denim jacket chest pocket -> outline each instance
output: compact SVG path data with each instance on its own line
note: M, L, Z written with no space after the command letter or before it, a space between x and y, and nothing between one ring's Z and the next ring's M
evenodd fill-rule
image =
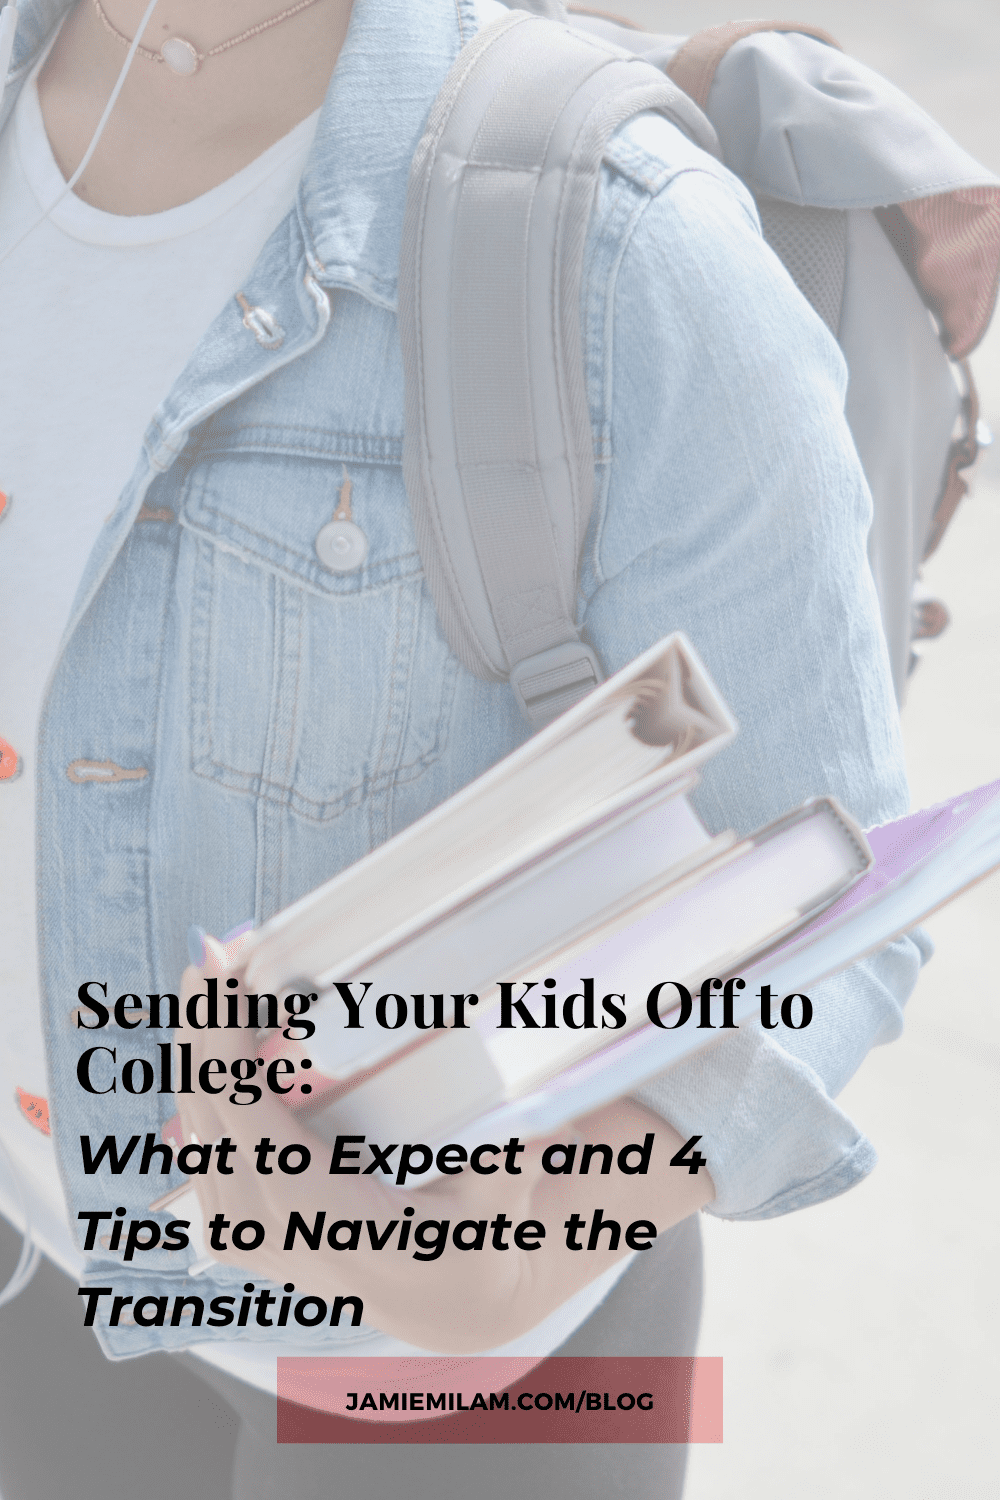
M281 806L314 823L325 823L398 781L416 777L442 754L458 665L443 639L423 578L397 455L392 440L269 428L228 434L201 444L180 496L182 540L178 574L190 705L190 761L193 774ZM362 564L340 572L324 564L316 544L321 532L346 505L369 547Z

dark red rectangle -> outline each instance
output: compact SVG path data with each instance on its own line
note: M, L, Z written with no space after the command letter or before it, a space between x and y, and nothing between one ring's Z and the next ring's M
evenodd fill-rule
M544 1360L490 1356L351 1358L317 1356L278 1358L277 1442L281 1443L474 1444L515 1443L716 1443L722 1441L722 1358L712 1357L554 1357Z

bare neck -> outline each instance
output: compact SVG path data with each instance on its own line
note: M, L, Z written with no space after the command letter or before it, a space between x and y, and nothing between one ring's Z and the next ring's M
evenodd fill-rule
M80 197L102 210L123 215L151 214L191 200L238 172L320 105L347 29L352 0L317 0L314 5L226 51L207 57L193 76L178 76L165 65L137 56L96 153L75 190ZM126 49L104 25L92 0L77 0L39 77L39 93L47 134L60 169L68 178L81 160L126 57ZM289 0L161 0L141 41L154 53L168 37L184 37L201 54L282 12ZM131 40L149 0L101 0L111 26Z

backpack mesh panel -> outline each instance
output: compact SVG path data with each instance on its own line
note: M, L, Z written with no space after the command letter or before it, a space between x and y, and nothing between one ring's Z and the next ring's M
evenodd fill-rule
M796 205L761 196L758 205L764 237L783 263L797 286L834 335L838 337L846 271L847 217L843 210Z

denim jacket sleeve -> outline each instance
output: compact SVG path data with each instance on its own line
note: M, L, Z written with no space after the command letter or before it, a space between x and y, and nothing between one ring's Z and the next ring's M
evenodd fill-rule
M752 199L735 179L654 117L641 117L612 142L591 239L584 306L589 331L608 340L600 390L591 364L592 417L599 435L598 496L582 578L584 628L611 672L661 632L682 627L696 644L742 728L739 739L707 770L696 800L709 827L749 831L812 795L831 791L865 827L901 814L909 803L897 716L866 548L872 502L843 414L847 371L838 347L762 239ZM648 1083L636 1096L687 1136L699 1133L718 1194L710 1211L728 1218L768 1218L841 1193L873 1169L874 1148L832 1100L872 1046L895 1038L927 944L906 938L813 990L815 1020L801 1032L748 1026ZM611 275L605 269L615 245L620 259Z

